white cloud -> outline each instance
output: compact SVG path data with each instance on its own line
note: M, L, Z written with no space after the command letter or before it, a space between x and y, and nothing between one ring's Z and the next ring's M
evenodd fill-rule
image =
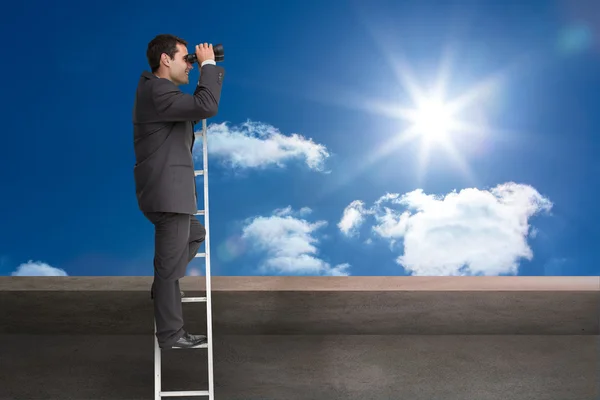
M348 205L344 210L342 218L337 225L341 232L348 236L355 236L358 232L357 230L364 221L364 216L370 212L364 208L365 203L359 200L355 200Z
M283 168L286 162L301 160L311 169L324 172L325 161L330 155L325 146L296 133L287 136L281 133L277 128L264 123L248 121L240 125L230 127L225 123L208 125L208 150L211 156L215 156L231 167L244 168L265 168L271 166ZM198 141L194 148L195 154L201 158L202 154L202 147Z
M69 276L63 269L56 268L42 262L36 262L29 260L29 261L18 266L17 270L12 273L12 276Z
M349 236L350 228L357 230L367 214L372 214L375 223L371 230L373 236L388 239L393 250L398 240L402 240L404 253L395 260L414 275L437 276L462 275L492 275L517 273L518 259L532 260L533 254L527 242L527 237L538 232L530 229L529 220L534 214L551 211L552 203L541 195L531 186L507 182L488 191L474 188L464 189L459 192L454 191L443 196L427 195L420 189L404 194L388 193L375 202L372 208L365 210L352 206L356 201L347 206L361 215L349 218L345 212L339 225L341 232Z
M298 216L304 216L309 214L313 211L308 207L304 207L302 208L298 211L297 212L293 210L291 206L287 206L286 208L282 208L274 210L273 214L280 217L297 215Z
M304 208L298 213L294 213L290 207L276 210L273 215L267 217L261 216L249 219L243 230L243 239L251 242L251 247L265 253L266 257L261 265L260 272L264 274L272 272L284 275L349 275L348 269L350 265L346 263L333 266L317 256L318 251L316 246L319 241L316 236L319 230L327 225L326 221L317 221L312 223L304 219L296 218L292 214L299 214L306 215L312 211L308 208Z

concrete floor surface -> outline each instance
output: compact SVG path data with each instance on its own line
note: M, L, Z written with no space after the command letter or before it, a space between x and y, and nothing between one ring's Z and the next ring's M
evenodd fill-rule
M517 400L598 400L600 396L600 336L593 335L250 335L215 336L215 400ZM154 380L153 359L153 337L146 335L0 335L0 399L115 400L153 399ZM204 390L207 386L206 349L163 351L163 390ZM196 400L208 397L187 397Z

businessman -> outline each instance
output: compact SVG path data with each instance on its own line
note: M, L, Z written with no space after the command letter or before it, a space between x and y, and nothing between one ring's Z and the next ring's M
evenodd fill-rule
M193 66L187 59L187 42L173 35L161 34L148 43L147 57L151 72L142 72L137 88L133 110L134 146L135 157L134 176L137 200L140 210L154 226L154 278L151 290L157 329L156 335L159 346L163 349L192 347L206 342L206 335L192 335L184 329L179 279L184 277L189 263L194 257L205 238L206 232L204 227L193 214L197 212L197 196L192 151L195 139L194 134L195 123L217 115L225 69L216 65L212 44L204 43L196 46L195 50L200 70L200 76L193 95L183 93L178 86L189 83L189 73Z

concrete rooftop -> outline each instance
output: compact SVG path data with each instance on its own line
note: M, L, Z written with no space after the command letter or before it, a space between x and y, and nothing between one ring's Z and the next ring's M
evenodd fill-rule
M234 277L212 276L213 326L215 335L260 334L415 334L427 335L482 334L600 335L600 277L279 277L262 276ZM148 296L153 277L0 277L0 334L151 334L153 330L152 302ZM205 330L206 311L203 303L183 303L186 326L192 331ZM205 295L205 276L188 277L181 279L181 287L189 297Z
M218 277L212 277L215 400L401 400L466 400L600 400L600 277ZM153 277L0 277L0 399L141 400L153 398L153 306L148 294ZM206 350L162 352L162 390L205 390L208 384ZM206 332L206 303L183 303L186 328L193 333ZM188 296L205 295L205 277L185 277L180 284Z

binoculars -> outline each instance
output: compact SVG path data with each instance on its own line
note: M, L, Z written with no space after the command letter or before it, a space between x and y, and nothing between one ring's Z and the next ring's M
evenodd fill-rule
M224 52L223 45L221 44L217 44L213 46L214 56L215 54L215 62L219 62L224 60ZM198 61L195 52L194 53L190 53L186 56L186 60L192 64L196 63Z

